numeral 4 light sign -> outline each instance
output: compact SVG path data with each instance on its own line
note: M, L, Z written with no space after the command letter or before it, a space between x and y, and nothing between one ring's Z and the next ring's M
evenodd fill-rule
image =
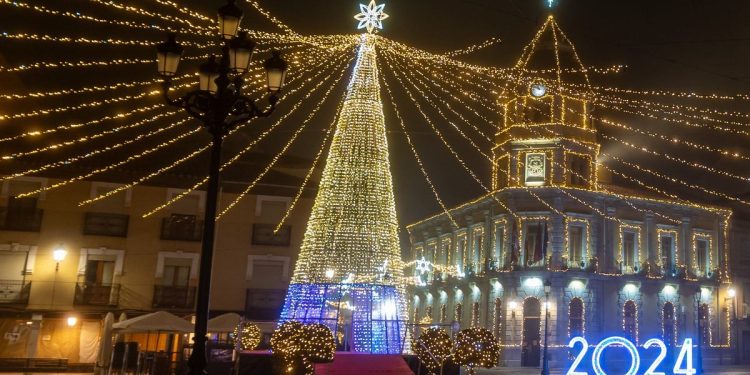
M592 375L606 375L606 364L603 364L603 353L610 347L624 349L629 358L624 358L625 364L630 363L624 375L666 375L665 371L657 371L667 357L668 351L667 347L663 341L655 338L647 341L642 345L641 350L628 339L618 336L612 336L603 340L593 347L593 351L590 356ZM692 339L688 338L683 341L673 363L665 363L666 368L672 368L672 373L678 375L696 375L696 370L693 365ZM576 337L571 339L568 345L571 349L581 348L566 373L568 375L591 375L591 373L581 369L583 367L588 367L584 362L590 347L585 337ZM641 363L641 351L652 351L659 351L649 363Z

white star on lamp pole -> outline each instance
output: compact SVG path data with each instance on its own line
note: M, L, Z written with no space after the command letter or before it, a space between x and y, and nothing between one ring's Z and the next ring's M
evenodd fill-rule
M383 12L385 4L377 5L375 0L371 0L369 5L360 4L360 13L353 17L359 22L357 29L367 29L367 33L372 33L374 30L383 28L382 20L388 19L389 15Z

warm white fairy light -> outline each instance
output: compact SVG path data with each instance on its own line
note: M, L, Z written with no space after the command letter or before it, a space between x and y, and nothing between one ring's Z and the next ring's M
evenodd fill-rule
M288 97L295 94L303 88L308 90L301 100L296 102L293 106L277 119L277 121L267 129L261 133L234 156L222 164L220 171L228 167L240 159L240 157L250 151L253 147L267 136L290 116L310 97L333 75L336 70L330 72L323 79L318 79L325 70L317 70L317 73L310 77L305 78L305 76L301 75L290 80L289 85L302 79L299 86L292 89L286 89L282 95L279 101L282 102ZM208 182L208 175L188 189L173 197L166 202L158 206L143 214L142 217L148 217L172 205L176 202L186 197L193 191ZM329 63L329 59L321 60L317 67ZM319 82L310 89L305 85L315 81ZM339 59L344 58L341 55Z
M326 283L325 270L334 269L339 274L354 274L354 282L372 282L380 279L379 266L387 263L389 279L385 279L380 283L392 283L400 293L405 293L402 261L398 239L398 231L384 120L380 95L379 73L376 58L375 44L372 36L366 34L362 36L354 71L348 87L310 218L308 223L292 283ZM403 317L406 312L404 304L398 313Z

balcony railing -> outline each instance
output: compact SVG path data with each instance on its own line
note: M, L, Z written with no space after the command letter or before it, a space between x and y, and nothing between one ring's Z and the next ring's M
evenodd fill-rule
M6 207L0 209L0 230L13 231L17 231L38 232L40 231L43 214L43 210L39 209L22 209L24 210L10 209Z
M31 281L13 280L0 280L0 304L13 304L26 305L28 302L31 284Z
M273 320L277 319L281 312L286 294L286 289L256 289L252 288L246 290L246 305L245 309L246 315L249 319L258 320Z
M203 221L198 219L193 215L184 215L172 214L171 216L163 219L162 223L161 240L193 241L197 242L202 240L203 225Z
M83 283L78 282L76 285L74 304L78 305L105 306L117 306L119 301L120 284Z
M84 222L83 235L89 235L108 236L117 237L126 237L128 232L129 216L124 214L102 213L87 212L85 215Z
M195 302L195 296L196 288L192 286L171 286L155 285L154 287L153 308L160 308L185 309L193 309Z

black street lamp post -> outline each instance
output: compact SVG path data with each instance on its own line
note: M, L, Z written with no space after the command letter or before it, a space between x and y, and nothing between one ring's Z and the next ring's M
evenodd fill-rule
M551 283L548 279L544 284L545 300L545 323L544 340L543 357L541 375L549 375L549 369L548 346L548 341L549 337L548 332L548 324L550 315L549 312L549 296L551 289Z
M170 105L184 109L191 116L199 120L212 136L206 206L205 211L196 306L193 350L188 362L190 375L203 375L207 363L206 352L206 341L213 253L221 158L221 150L223 139L231 129L254 118L270 116L278 100L277 94L283 85L287 68L286 62L275 52L264 64L267 81L269 107L262 110L257 106L255 100L243 95L244 74L248 71L255 43L242 32L238 33L242 13L241 9L234 4L234 0L228 0L227 4L218 10L218 20L222 43L222 53L218 61L214 55L199 67L199 89L189 92L177 99L170 98L171 79L176 73L183 50L171 33L167 41L157 46L158 73L163 77L163 95L166 102Z
M703 332L701 320L701 312L702 290L700 287L697 287L697 292L695 298L695 305L696 325L697 329L696 336L696 375L700 375L703 374L702 357L702 340Z

